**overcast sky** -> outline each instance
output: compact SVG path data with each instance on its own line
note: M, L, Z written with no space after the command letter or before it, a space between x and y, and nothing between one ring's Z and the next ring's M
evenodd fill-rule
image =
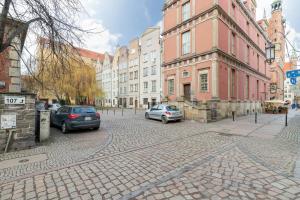
M130 40L140 35L148 26L156 26L162 19L162 9L164 0L84 0L83 2L86 12L82 20L83 26L89 28L93 27L100 31L105 29L105 33L89 36L86 42L86 47L96 51L102 52L107 51L111 52L115 49L116 45L127 45ZM300 7L300 0L283 0L284 10L284 14L287 21L287 28L289 32L289 37L291 41L297 45L300 50L300 23L297 21L300 19L300 15L298 10ZM266 9L267 15L269 18L271 14L271 4L274 0L257 0L258 7L257 10L257 19L261 19L263 17L264 9Z

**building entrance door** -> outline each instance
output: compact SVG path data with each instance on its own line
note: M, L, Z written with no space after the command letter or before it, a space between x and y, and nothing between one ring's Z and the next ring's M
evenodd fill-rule
M184 96L185 100L186 100L190 101L191 99L191 84L185 84L184 87Z

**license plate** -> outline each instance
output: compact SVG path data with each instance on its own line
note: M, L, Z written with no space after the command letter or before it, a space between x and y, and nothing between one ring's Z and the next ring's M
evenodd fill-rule
M90 117L85 117L85 121L91 121L93 119Z

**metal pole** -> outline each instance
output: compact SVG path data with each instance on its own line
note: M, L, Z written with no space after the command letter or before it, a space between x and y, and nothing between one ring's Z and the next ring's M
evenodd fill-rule
M255 112L255 124L257 124L257 112Z
M232 115L233 121L235 121L235 112L233 110Z
M108 114L108 107L107 109L107 116Z
M124 108L122 106L122 117L124 113Z
M286 110L285 123L286 128L288 125L288 110Z
M11 141L13 132L12 130L9 130L9 134L5 148L4 154L5 153L7 153L9 145Z
M135 116L137 114L137 110L135 105Z
M115 111L116 111L114 108L114 114L115 116Z

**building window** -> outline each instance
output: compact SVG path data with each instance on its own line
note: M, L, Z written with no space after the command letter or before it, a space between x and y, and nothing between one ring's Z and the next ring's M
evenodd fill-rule
M130 92L133 92L133 85L130 85Z
M143 98L143 103L144 105L148 105L148 98Z
M133 105L133 98L131 96L130 101L130 105Z
M148 91L148 82L144 82L144 93L147 93Z
M257 100L259 100L259 80L257 80L257 87L256 92L257 90L257 94L256 97L257 95Z
M250 34L250 24L247 20L247 30L246 28L247 34Z
M236 18L236 8L235 4L232 3L232 14L231 14L234 19Z
M235 83L236 85L235 80L235 69L232 69L231 72L231 97L234 98L235 98Z
M146 52L143 57L144 63L147 62L148 62L148 54Z
M189 77L190 76L189 72L185 71L182 73L182 77L185 78Z
M156 66L152 66L151 69L151 75L156 75Z
M138 79L138 71L135 71L134 74L134 79Z
M199 79L200 87L200 92L208 92L208 71L206 70L202 70L204 71L200 71Z
M174 79L170 79L169 81L168 79L168 94L170 95L174 95Z
M130 72L130 80L133 80L133 72Z
M236 53L236 34L234 33L232 33L231 42L231 52L234 56Z
M257 71L259 71L260 65L260 57L257 53Z
M183 55L191 53L190 52L191 45L190 36L190 31L188 31L182 34L182 53Z
M248 74L246 77L246 82L245 87L246 85L245 89L246 95L246 99L249 99L250 97L250 90L249 92L250 84L249 86L250 80L249 82L250 79Z
M143 76L146 77L148 76L148 67L147 67L143 69Z
M138 92L138 84L135 84L135 92Z
M247 50L246 55L246 61L248 65L250 62L250 47L248 44L247 47L246 52Z
M190 2L186 2L188 3L183 4L182 9L182 21L186 21L186 20L190 19L190 9L191 5L190 7Z
M156 92L156 80L153 80L152 83L152 92Z

